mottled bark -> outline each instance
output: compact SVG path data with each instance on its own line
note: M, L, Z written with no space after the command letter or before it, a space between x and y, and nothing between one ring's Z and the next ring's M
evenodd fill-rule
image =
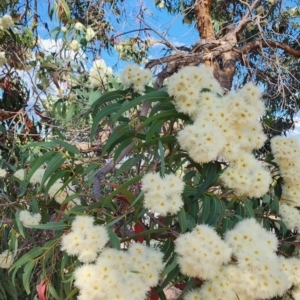
M212 22L211 15L210 11L211 11L212 0L196 0L195 3L195 7L194 7L196 18L196 22L199 33L201 39L215 39L215 37Z
M212 67L214 76L219 82L224 90L230 90L231 88L233 78L235 71L235 62L236 58L234 53L232 51L224 52L221 56L221 65L214 59L209 54L213 51L209 49L205 49L205 53L209 59L205 60L204 63L205 64ZM196 0L194 9L196 17L196 22L199 33L201 40L213 41L216 40L213 28L211 14L211 10L212 0ZM234 47L237 42L236 35L235 33L229 34L227 32L226 39L223 40ZM235 30L234 26L232 29Z

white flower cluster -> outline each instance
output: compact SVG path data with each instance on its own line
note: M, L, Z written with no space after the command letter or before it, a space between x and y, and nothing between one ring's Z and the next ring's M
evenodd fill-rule
M2 16L2 18L0 18L0 30L3 31L7 30L9 28L14 26L14 23L11 17L12 16L10 16L6 14L7 15Z
M300 229L300 214L299 210L289 205L285 204L280 204L279 209L279 214L281 215L283 223L284 223L287 228L287 229L291 230L296 228Z
M7 60L5 56L5 52L0 52L0 67L1 67L7 63Z
M152 74L150 70L148 69L141 69L138 64L134 64L132 65L127 65L124 70L120 77L121 81L123 85L128 87L132 86L135 92L141 93L145 91L145 86L149 83L152 78Z
M59 179L49 188L48 193L49 196L55 199L55 201L61 204L66 200L66 198L75 194L75 186L74 186L70 184L68 185L63 189L62 188L64 184L62 180ZM80 199L79 198L75 198L68 202L68 208L71 208L77 205L80 205L81 203Z
M10 268L10 267L13 263L14 257L13 253L7 250L3 251L0 255L0 268L6 269Z
M6 177L7 173L8 172L4 169L0 168L0 178L2 178Z
M226 233L225 238L226 245L224 248L227 253L231 247L234 260L225 266L220 264L218 272L211 273L208 269L208 276L198 275L203 278L210 278L199 289L195 289L191 291L186 295L185 300L222 299L233 300L238 298L251 300L260 299L268 299L277 296L281 296L294 284L299 284L300 278L300 260L295 258L287 259L276 255L278 241L275 235L265 230L253 219L247 219L242 221L232 230ZM204 263L202 261L208 258L202 255L200 262L194 262L195 265ZM197 251L204 251L208 252L206 248L202 248L202 243L201 246L196 247ZM181 241L180 246L188 249L188 247ZM215 256L215 253L209 253L210 256ZM179 244L176 243L176 252ZM209 230L206 235L210 235ZM207 247L207 242L203 244ZM216 251L211 248L211 252ZM216 262L211 264L216 266Z
M101 87L105 84L107 83L108 75L109 77L112 73L112 69L106 65L103 59L98 59L94 61L93 66L90 71L89 73L89 77L91 84L91 85L93 88L97 87Z
M132 300L138 300L145 299L149 288L157 285L159 280L159 276L163 268L163 254L159 251L141 244L135 243L126 252L113 249L105 249L100 255L94 264L89 264L79 267L75 272L75 285L81 290L77 300L104 300L111 299L126 300L130 298Z
M29 182L33 184L33 185L38 184L40 183L44 175L45 171L46 170L42 168L38 168L32 175L29 181Z
M300 184L299 172L300 168L300 162L299 158L300 154L300 145L297 137L283 137L279 136L272 138L271 143L272 151L274 155L274 160L278 165L282 176L284 181L282 188L282 198L288 201L290 205L295 206L300 206L300 192L299 188Z
M18 170L13 174L14 176L15 177L22 181L24 181L26 172L25 169L20 169Z
M21 210L19 214L19 218L22 223L24 227L26 227L30 228L32 224L33 225L37 225L40 223L41 219L41 214L39 213L33 214L27 210Z
M252 83L247 84L239 92L230 92L225 96L221 97L222 89L214 77L209 67L203 65L199 67L185 67L176 74L170 77L168 89L169 94L174 97L176 110L188 114L195 123L188 125L178 133L178 140L182 148L187 151L192 159L199 163L205 163L213 160L220 156L231 163L221 177L227 186L235 189L237 195L247 195L251 197L259 197L267 192L271 181L271 176L253 156L251 152L263 146L266 137L263 133L261 125L256 117L263 114L264 106L260 99L260 90ZM209 92L204 89L209 89Z
M77 255L80 261L86 263L90 263L95 261L99 253L108 241L109 237L106 229L104 226L94 225L94 218L89 216L77 216L72 223L71 232L67 234L62 237L61 245L62 245L61 249L66 251L70 255Z
M81 48L81 47L78 41L76 40L72 40L68 45L69 49L73 50L74 52L78 52Z
M211 279L219 272L219 268L223 263L227 263L230 261L232 252L231 248L219 237L213 228L206 225L197 225L192 232L181 235L175 242L175 252L179 254L178 262L180 266L182 273L190 277L196 277L204 279Z
M144 198L144 206L148 209L160 214L162 216L166 216L168 213L173 214L177 213L184 204L181 195L184 187L184 183L181 178L173 174L167 174L162 179L158 173L148 173L143 177L142 182L142 191L145 193Z
M85 26L80 22L76 22L74 27L77 31L81 31L85 29Z
M93 27L88 27L86 31L85 37L88 42L93 39L96 35L96 34L92 28Z

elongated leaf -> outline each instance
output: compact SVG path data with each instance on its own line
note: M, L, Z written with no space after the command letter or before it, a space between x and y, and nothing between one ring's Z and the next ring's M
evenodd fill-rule
M129 180L113 192L109 195L108 199L111 200L113 199L113 197L122 192L123 189L126 189L133 184L138 181L142 179L143 175L138 175L134 177Z
M222 204L220 199L216 197L211 197L211 203L210 214L207 220L208 224L214 226L215 226L222 210Z
M174 269L170 272L168 274L162 284L157 288L157 292L159 292L163 290L167 285L175 279L180 272L179 266L177 264Z
M24 229L23 225L20 220L19 216L19 212L16 212L15 216L15 220L18 230L19 234L24 238L25 238Z
M68 143L64 141L57 139L55 139L52 141L58 145L62 146L64 148L71 154L80 154L80 152L75 146Z
M41 247L35 247L28 252L26 253L18 260L11 266L10 271L14 271L12 275L12 279L14 284L15 284L15 276L21 266L29 262L34 260L44 253L45 251L45 249Z
M126 99L129 92L129 89L125 90L118 90L109 92L102 95L102 96L95 100L91 107L91 110L97 112L103 104L113 100L122 99Z
M156 139L159 138L159 135L161 131L161 128L165 121L163 120L156 122L151 125L147 130L146 137L146 145L152 144L152 140L156 138Z
M169 99L169 96L167 92L162 90L158 91L155 91L151 93L141 96L129 102L118 111L113 117L113 121L116 122L121 115L127 111L135 107L145 100L149 102L153 102L164 101L167 99Z
M99 124L102 119L107 116L112 114L119 110L122 106L122 104L120 103L114 103L104 107L98 112L93 121L92 128L91 126L90 138L91 144L93 139Z
M117 237L116 233L111 230L111 228L107 228L110 239L110 241L114 249L120 250L120 240L118 236Z
M179 113L175 110L171 110L173 111L168 111L160 113L156 115L150 117L145 120L142 125L144 127L153 122L155 123L160 120L161 120L164 122L166 122L172 119L178 119L187 120L189 119L188 116L182 113Z
M168 264L164 270L161 275L161 277L163 277L170 273L178 264L177 260L177 256L175 254L172 259L170 264Z
M23 286L27 294L29 295L31 291L30 290L30 280L33 274L32 275L32 271L36 264L34 261L30 261L25 265L23 275L22 273L22 278Z
M200 225L201 224L207 223L206 222L209 216L211 207L210 209L211 204L210 197L206 196L208 195L203 195L202 198L202 206L201 215L199 221Z
M64 300L68 300L73 298L72 297L76 295L79 291L78 288L74 288L68 295Z
M101 93L99 89L95 90L90 91L89 96L89 105L93 105L95 102L99 100L102 94Z
M53 283L49 283L48 288L49 293L56 299L54 300L61 300L61 299L54 288L52 284Z
M246 216L250 218L254 218L255 216L253 209L253 204L251 200L247 199L245 199L244 202L244 209Z
M62 230L66 227L66 223L65 225L64 221L61 221L57 222L49 222L44 224L32 225L29 227L32 228L46 230Z
M52 159L56 154L55 152L47 152L42 156L35 160L34 160L32 165L25 180L25 186L28 184L30 179L37 169L41 167L44 164Z
M205 165L205 169L203 171L204 175L203 173L202 178L204 177L205 178L203 182L201 183L196 197L199 199L202 195L216 179L217 169L217 164L212 162Z
M181 209L178 214L178 220L181 230L182 234L183 233L186 231L187 227L187 221L185 212L184 208L181 208Z
M165 154L162 143L161 142L160 140L158 143L159 152L160 162L161 165L160 170L161 176L164 176L165 172L165 161L164 156Z
M41 190L41 189L43 185L48 179L63 163L66 159L66 157L63 157L62 154L58 153L50 160L50 161L48 164L43 177L41 181L41 182L39 190Z

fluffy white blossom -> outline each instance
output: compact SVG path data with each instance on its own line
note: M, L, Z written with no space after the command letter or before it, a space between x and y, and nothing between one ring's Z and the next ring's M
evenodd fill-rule
M184 183L180 178L173 174L165 175L162 179L158 173L148 173L143 177L142 182L142 190L145 193L144 198L144 206L148 209L158 213L162 216L166 216L168 213L173 214L177 213L183 205L183 201L181 197L182 191L183 193Z
M78 22L76 22L74 28L79 31L83 30L85 27L82 23Z
M130 65L126 66L123 72L120 77L121 81L124 86L130 87L132 86L135 92L141 93L145 91L145 86L149 83L152 78L152 74L150 70L148 69L142 69L136 64L132 64L134 65Z
M24 227L31 227L31 225L37 225L40 223L41 219L41 214L39 213L34 214L30 212L27 210L21 210L19 214L19 218L22 223Z
M96 34L92 28L93 27L87 27L86 33L85 36L86 40L89 41L93 39L96 35Z
M45 169L39 168L38 168L31 177L29 181L29 182L33 184L37 184L40 183L44 175L45 171Z
M286 204L280 204L279 209L279 214L281 215L283 223L284 223L287 228L287 229L292 230L296 228L300 229L300 214L299 210L293 207Z
M6 14L7 15L5 15L1 18L0 19L0 30L7 30L9 28L14 26L14 23L11 17L12 16L10 16Z
M6 177L7 173L8 172L4 169L0 168L0 178L2 178Z
M13 263L14 257L13 253L10 251L7 250L3 251L0 255L0 268L6 269L10 268L10 267Z
M221 265L228 262L231 258L232 250L217 234L213 228L206 225L197 225L192 232L183 234L175 240L175 251L179 256L178 260L182 273L188 276L206 279L212 279L218 272Z
M78 41L77 40L73 40L69 43L68 47L75 52L78 52L79 51L81 47Z
M61 245L62 245L61 249L66 251L70 255L77 255L79 260L85 263L89 263L95 261L99 253L108 241L109 237L106 228L103 226L95 225L93 224L94 220L93 217L87 216L77 216L73 222L71 228L71 232L67 234L62 237Z
M93 88L98 87L102 87L105 83L106 85L108 77L112 74L112 69L106 65L103 59L98 59L94 61L93 66L90 71L89 73L89 77L91 84L91 85Z
M262 127L256 116L264 113L264 106L261 100L261 90L252 83L248 83L239 92L230 92L223 96L222 88L213 76L212 69L204 65L199 67L185 67L169 78L168 91L169 95L174 97L174 103L177 110L190 116L194 123L183 128L178 134L177 139L183 150L187 151L190 157L196 162L200 164L209 162L221 157L231 164L224 172L221 177L226 186L234 189L236 194L240 196L245 195L259 198L267 192L272 179L270 173L253 157L252 150L261 148L266 140ZM235 161L238 156L241 160Z
M280 136L272 138L271 143L272 151L274 155L274 160L278 165L280 169L281 176L283 177L284 183L282 187L282 198L288 201L289 205L296 206L300 206L300 188L299 190L300 183L300 179L298 175L300 168L300 162L299 158L300 152L300 145L297 137L283 137Z
M26 173L25 169L20 169L16 171L13 175L17 178L22 181L25 179L25 175Z
M145 299L149 288L157 285L159 280L159 276L164 266L163 261L163 253L154 249L141 244L134 244L125 252L112 249L105 249L96 260L95 264L86 264L76 269L75 273L75 285L80 289L79 300L94 299L102 300L111 299L127 299L130 294L130 299L135 300Z

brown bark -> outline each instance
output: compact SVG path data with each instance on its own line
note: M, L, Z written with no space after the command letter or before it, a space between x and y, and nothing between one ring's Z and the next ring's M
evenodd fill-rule
M210 55L213 50L205 49L204 53L210 58L205 60L204 59L204 64L212 67L214 76L219 82L224 90L230 90L231 88L233 78L235 71L235 56L233 52L225 52L221 55L222 67L218 64L218 62ZM212 0L196 0L194 9L196 17L197 26L201 40L215 40L215 36L212 23L211 14L211 10ZM226 41L230 45L234 46L237 42L235 33L231 33L233 34L228 35Z
M195 11L197 27L200 35L201 39L215 39L215 37L212 22L210 10L211 10L212 0L196 0L195 3L194 11Z

